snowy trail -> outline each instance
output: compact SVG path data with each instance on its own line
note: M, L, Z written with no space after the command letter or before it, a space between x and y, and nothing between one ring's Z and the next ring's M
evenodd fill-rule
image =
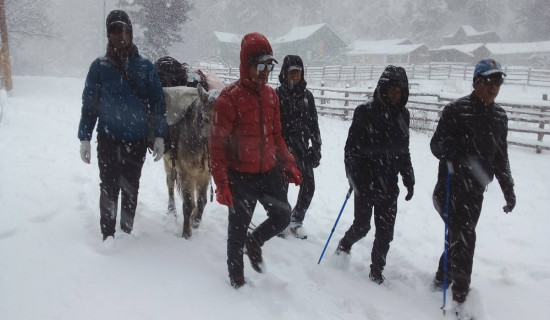
M15 89L4 109L0 126L0 309L2 319L166 319L175 317L197 319L444 319L441 310L441 293L432 293L429 288L443 245L443 224L432 206L431 195L436 178L437 162L430 152L428 134L412 133L411 152L417 181L414 198L408 203L401 192L394 240L390 249L384 283L379 286L367 279L374 230L354 246L349 261L339 261L333 255L337 243L353 220L353 195L349 200L321 264L317 262L348 190L343 164L343 151L349 123L325 117L320 118L323 147L321 166L315 171L317 184L316 194L304 222L310 236L305 240L275 238L265 244L264 255L268 270L265 274L256 274L245 259L245 275L250 283L238 291L229 286L226 267L227 210L215 202L207 204L201 226L188 241L181 238L181 200L177 200L178 218L166 216L167 197L162 164L153 162L149 155L143 170L134 234L119 236L109 248L101 242L98 211L99 177L94 142L91 166L80 161L76 136L83 79L59 78L15 77ZM472 282L472 307L481 319L550 319L547 301L550 291L549 213L550 199L550 153L535 154L531 149L510 147L510 156L518 200L517 210L507 216L502 211L504 200L496 180L489 186L477 232L478 237ZM263 209L257 206L253 221L256 225L266 217ZM291 187L290 202L294 203L298 189ZM517 88L518 98L526 94L523 88ZM502 90L516 90L512 85Z

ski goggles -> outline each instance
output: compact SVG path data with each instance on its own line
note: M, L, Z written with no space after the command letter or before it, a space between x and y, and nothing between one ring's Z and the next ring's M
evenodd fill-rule
M271 64L258 63L256 66L257 71L261 72L265 70L269 71L269 72L273 70L275 65Z

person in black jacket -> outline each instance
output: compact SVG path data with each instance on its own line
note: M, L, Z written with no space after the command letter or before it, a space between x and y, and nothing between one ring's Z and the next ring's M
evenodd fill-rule
M369 278L380 285L384 280L382 273L385 266L390 243L393 238L397 207L397 199L399 194L398 179L399 172L408 192L405 199L409 200L413 197L415 180L409 149L409 111L405 108L409 94L407 74L403 68L390 65L382 73L372 98L356 108L345 146L345 165L347 178L354 191L354 222L339 243L336 254L349 254L353 244L365 236L371 228L370 220L373 213L376 230L371 256L371 261Z
M321 156L321 140L317 113L313 95L306 87L306 82L303 75L303 61L298 55L288 55L284 58L279 77L280 85L276 90L280 103L281 120L283 137L290 151L295 158L303 179L299 192L296 204L292 211L290 225L279 235L284 238L289 232L301 239L307 239L307 234L302 226L305 216L313 197L315 189L315 182L313 169L319 167ZM285 193L288 193L288 181L284 182Z
M452 283L453 300L460 304L466 300L470 285L476 237L475 229L480 215L485 190L496 174L507 204L502 208L506 213L511 212L515 206L516 200L507 151L507 115L503 108L494 102L498 94L505 75L499 63L492 59L482 59L476 66L473 79L473 92L469 95L449 103L444 109L430 144L433 155L440 160L438 177L433 196L434 205L439 214L448 225L448 241L449 246L447 269L444 265L444 252L441 256L438 269L433 283L434 289L442 289L444 282L447 287ZM446 194L449 190L449 203L446 207Z

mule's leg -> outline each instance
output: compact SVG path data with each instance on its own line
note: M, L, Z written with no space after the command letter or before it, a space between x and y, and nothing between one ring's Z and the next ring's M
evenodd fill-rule
M168 203L167 214L177 216L177 211L175 203L174 190L177 174L175 170L172 165L171 159L169 154L165 154L163 158L164 160L164 164L166 176L166 180L168 191Z
M193 191L190 189L188 184L183 186L182 193L182 198L183 202L182 209L184 218L183 227L183 231L182 236L186 239L190 238L192 234L191 225L191 216L193 211L194 203L194 198L192 194Z
M205 180L207 181L203 181L197 185L197 213L193 221L193 228L197 228L199 227L202 220L202 216L207 202L207 192L209 184L209 179L210 175L208 173L208 179Z

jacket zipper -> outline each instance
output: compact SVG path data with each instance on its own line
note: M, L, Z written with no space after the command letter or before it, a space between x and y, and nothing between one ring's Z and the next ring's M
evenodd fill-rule
M263 149L264 141L264 125L263 112L263 108L261 96L261 91L260 94L258 98L259 105L260 121L259 120L260 128L260 143L259 148L260 146L260 152L259 171L261 173L263 173L262 166L264 154L264 147Z

